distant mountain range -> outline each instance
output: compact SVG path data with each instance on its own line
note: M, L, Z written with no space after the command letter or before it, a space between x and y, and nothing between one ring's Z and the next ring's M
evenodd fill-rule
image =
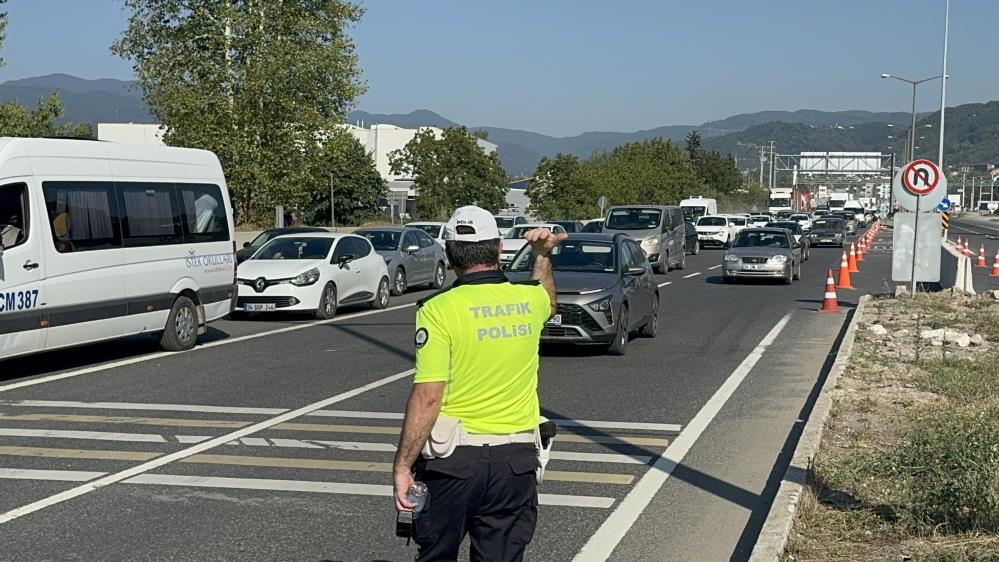
M781 153L829 150L885 150L894 145L887 135L907 129L911 116L904 112L881 113L857 110L831 112L805 109L796 111L764 111L738 115L697 125L669 125L633 132L588 132L570 137L557 137L521 130L470 124L469 129L486 131L490 141L496 143L505 169L513 177L531 175L541 157L564 152L586 157L597 151L609 150L621 144L659 137L681 142L691 130L699 130L705 148L735 155L744 169L758 166L759 148L774 140ZM65 122L134 122L147 123L155 121L143 102L141 91L134 82L111 79L89 80L65 74L54 74L0 83L0 101L16 100L32 106L39 97L46 97L54 90L59 90L66 110ZM999 101L985 104L969 104L948 110L948 163L963 164L999 161ZM404 114L376 114L356 110L347 117L346 122L367 126L380 123L410 128L424 126L445 128L458 124L432 111L423 109ZM935 135L920 135L919 152L935 150ZM920 115L921 131L929 131L938 118L931 114ZM902 153L901 145L896 142L895 152Z

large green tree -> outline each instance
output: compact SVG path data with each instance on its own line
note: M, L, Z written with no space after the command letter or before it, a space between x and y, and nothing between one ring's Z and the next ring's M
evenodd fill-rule
M574 155L559 154L552 158L542 158L527 189L527 195L530 200L529 214L548 220L552 219L596 216L599 212L597 201L600 195L597 188L584 164Z
M339 125L363 89L354 46L346 30L360 19L364 10L348 1L334 0L124 0L131 13L126 30L111 51L131 61L151 111L165 127L167 144L203 148L215 152L222 162L240 221L254 221L269 216L271 206L280 204L301 210L313 202L309 187L328 183L327 155L338 152L324 147L323 138L343 139L329 133Z
M0 104L0 136L31 137L62 136L92 138L92 129L88 123L78 124L57 124L58 120L65 114L58 92L54 92L47 98L40 98L35 109L29 109L14 99ZM6 28L8 21L8 12L0 12L0 48L6 37ZM5 60L0 57L0 67L4 66ZM5 4L7 0L0 0L0 5Z
M401 149L390 153L390 165L393 173L413 179L417 195L416 204L420 217L426 220L445 219L456 208L464 205L475 204L494 212L498 212L505 207L506 184L508 179L495 152L486 152L479 146L477 137L470 134L465 127L453 127L443 131L439 138L433 129L423 128Z
M342 129L335 129L333 133L323 144L324 150L322 162L327 174L319 184L307 186L308 202L301 212L301 218L310 225L326 224L330 223L331 185L333 192L337 225L356 225L378 214L378 200L385 196L387 185L377 170L371 155L358 140Z

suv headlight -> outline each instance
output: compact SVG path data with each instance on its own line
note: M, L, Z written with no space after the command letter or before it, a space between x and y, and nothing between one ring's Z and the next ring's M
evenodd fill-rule
M736 262L740 261L740 259L738 255L732 254L727 254L724 256L724 260L728 262Z
M611 309L611 305L612 297L608 296L593 302L586 304L591 310L599 312L606 312Z
M784 263L787 261L787 257L784 255L775 255L770 258L770 262L771 261L775 263Z
M660 242L658 238L653 238L651 239L646 239L641 242L641 245L645 246L654 247L658 246Z
M306 286L314 284L320 279L320 271L316 268L314 268L301 274L290 280L290 284L297 286Z

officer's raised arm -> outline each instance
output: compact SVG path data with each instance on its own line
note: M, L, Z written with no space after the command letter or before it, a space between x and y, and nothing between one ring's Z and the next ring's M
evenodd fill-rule
M557 302L556 291L550 256L551 251L569 236L565 233L555 234L545 228L538 228L527 232L524 237L531 246L535 256L531 279L538 281L548 292L552 314L556 311Z

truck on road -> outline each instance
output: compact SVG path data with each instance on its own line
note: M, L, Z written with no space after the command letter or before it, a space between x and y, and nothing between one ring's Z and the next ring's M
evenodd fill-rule
M770 190L768 202L768 211L775 215L781 211L790 211L794 210L793 206L794 198L794 192L793 188L775 188Z

